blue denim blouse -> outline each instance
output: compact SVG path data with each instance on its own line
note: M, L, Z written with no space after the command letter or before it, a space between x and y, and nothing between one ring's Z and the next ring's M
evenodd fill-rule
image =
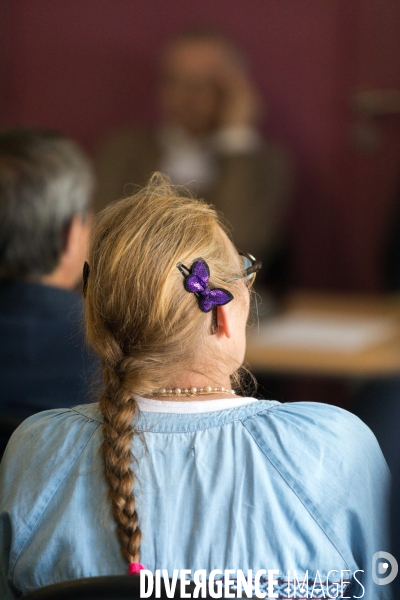
M137 475L135 489L140 525L142 532L141 561L148 570L167 569L214 570L279 569L277 589L285 597L295 570L300 581L308 571L310 589L319 576L323 582L331 571L329 581L351 578L354 572L365 589L364 600L389 598L388 586L377 586L372 579L372 558L377 551L387 551L387 504L389 472L375 437L359 419L339 408L317 403L285 403L255 400L249 404L203 413L169 413L141 411L137 418L137 429L142 433L134 438L132 450L137 462L133 467ZM127 574L127 565L121 554L109 503L100 452L102 416L96 403L74 408L42 412L26 420L13 435L3 458L0 474L0 599L8 600L43 586L74 578L113 574ZM359 596L363 588L353 579L351 590Z

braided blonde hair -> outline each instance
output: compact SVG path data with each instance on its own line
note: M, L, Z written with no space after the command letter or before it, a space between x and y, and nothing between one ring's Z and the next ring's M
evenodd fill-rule
M134 395L146 396L164 385L174 369L188 369L198 364L205 338L210 332L211 315L200 311L195 297L184 290L182 275L176 267L179 261L189 266L200 256L210 265L211 287L222 287L236 294L238 282L225 283L240 273L241 265L238 254L222 229L217 214L209 205L181 193L165 178L156 174L147 186L135 195L110 205L98 216L92 235L89 253L90 274L86 294L86 329L89 342L102 360L104 388L99 407L104 416L102 451L106 478L122 554L129 563L139 562L141 535L133 492L134 476L132 469L131 443L136 430L132 424L137 407Z

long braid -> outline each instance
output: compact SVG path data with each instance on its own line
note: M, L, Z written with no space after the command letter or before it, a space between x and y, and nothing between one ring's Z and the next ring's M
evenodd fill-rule
M131 393L125 386L125 371L120 364L114 368L105 365L103 375L105 387L100 403L100 408L104 418L103 423L103 436L102 451L105 476L109 486L109 497L111 501L113 515L117 525L117 532L123 557L130 563L138 563L140 559L140 544L142 535L138 523L135 499L133 492L134 476L131 466L132 459L131 446L135 431L132 423L136 410L136 403Z
M214 286L226 288L235 295L238 291L237 275L243 270L240 258L221 228L215 211L204 203L182 195L164 178L158 175L153 178L147 187L134 196L110 205L98 216L92 236L89 255L90 268L86 269L86 330L89 343L102 360L104 388L99 407L104 417L102 452L106 480L122 554L129 564L129 573L139 571L141 533L134 495L135 477L132 468L132 443L135 433L134 421L137 408L135 396L145 396L169 382L172 373L207 367L207 375L217 382L218 373L213 370L214 361L203 366L203 345L210 328L210 316L201 312L195 300L183 287L181 274L175 265L182 261L190 265L200 255L212 268ZM231 365L231 359L226 357L232 371L241 365Z

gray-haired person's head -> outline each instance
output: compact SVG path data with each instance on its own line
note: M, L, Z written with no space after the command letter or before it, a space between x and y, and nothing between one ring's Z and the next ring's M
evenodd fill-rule
M37 129L17 128L0 132L0 279L12 279L43 276L52 272L58 265L73 217L80 214L84 219L89 206L93 185L93 175L89 160L77 144L57 132Z

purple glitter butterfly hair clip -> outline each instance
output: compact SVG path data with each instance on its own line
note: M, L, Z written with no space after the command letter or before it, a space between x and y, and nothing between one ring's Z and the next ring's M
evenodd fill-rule
M198 301L199 307L201 311L207 313L215 307L227 304L234 298L230 292L221 288L210 289L209 286L210 271L207 263L201 258L195 260L190 269L181 263L176 265L184 277L184 286L187 291L196 295Z

